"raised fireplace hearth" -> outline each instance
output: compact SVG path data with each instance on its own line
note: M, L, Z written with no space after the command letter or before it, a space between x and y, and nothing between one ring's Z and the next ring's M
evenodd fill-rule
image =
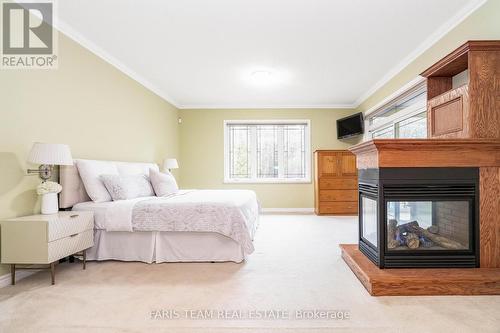
M359 170L359 250L380 268L423 267L479 267L479 241L478 218L479 168L392 168L383 168Z

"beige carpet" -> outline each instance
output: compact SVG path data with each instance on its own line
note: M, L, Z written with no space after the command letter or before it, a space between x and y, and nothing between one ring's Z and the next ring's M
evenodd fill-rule
M244 264L222 263L153 264L112 262L91 262L85 272L78 263L58 265L57 284L51 287L48 272L41 272L22 280L15 286L0 288L0 332L294 332L440 332L500 332L500 297L370 297L340 257L338 243L355 242L357 233L356 219L344 217L338 218L307 215L264 215L255 242L256 250ZM325 310L330 316L338 310L349 315L349 319L314 319L302 320L295 317L300 310ZM237 314L248 315L288 316L288 319L229 319ZM195 319L198 310L205 310L206 319ZM167 319L168 314L175 318L175 312L179 318ZM157 318L151 320L152 310ZM185 309L194 311L186 314Z

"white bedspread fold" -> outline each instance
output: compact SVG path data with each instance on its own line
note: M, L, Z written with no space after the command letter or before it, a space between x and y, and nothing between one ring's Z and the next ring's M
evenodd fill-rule
M252 242L255 222L259 213L259 209L255 192L246 190L189 190L180 192L168 197L147 197L121 201L117 201L113 208L106 211L105 221L106 231L176 231L199 232L216 232L232 239L241 245L246 254L251 254L254 250Z
M154 199L156 197L142 197L134 199L126 200L121 200L113 202L112 209L107 209L105 213L105 220L104 222L106 231L126 231L133 232L132 221L132 212L135 204L141 201Z

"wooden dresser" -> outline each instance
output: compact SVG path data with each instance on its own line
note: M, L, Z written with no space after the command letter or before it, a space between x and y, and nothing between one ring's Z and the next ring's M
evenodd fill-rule
M358 191L357 187L358 181L357 176L356 159L354 154L346 150L318 150L314 152L315 166L315 213L321 215L357 215L358 211Z

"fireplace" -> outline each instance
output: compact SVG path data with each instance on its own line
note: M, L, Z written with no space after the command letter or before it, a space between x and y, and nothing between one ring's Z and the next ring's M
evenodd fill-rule
M375 169L362 169L359 174L359 249L363 253L380 268L425 267L479 267L479 247L478 190L479 172L478 168L396 168L386 167Z

